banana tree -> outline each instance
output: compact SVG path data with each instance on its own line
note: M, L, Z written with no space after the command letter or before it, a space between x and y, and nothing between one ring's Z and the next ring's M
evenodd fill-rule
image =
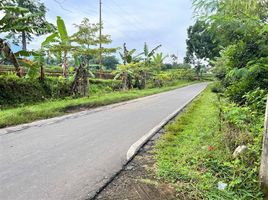
M152 60L155 53L162 45L158 45L158 46L154 48L150 51L146 42L144 45L144 50L143 55L144 55L142 68L140 69L141 77L141 89L147 88L146 87L147 83L148 73L151 69L152 71Z
M164 57L163 53L158 53L155 55L153 55L153 57L152 61L153 65L158 71L162 68L164 61L168 56L167 55L165 56Z
M63 72L63 76L66 78L68 74L68 57L67 59L68 53L69 53L76 49L76 47L71 44L71 37L69 37L67 32L65 24L62 18L58 16L57 17L57 31L52 34L53 35L48 36L44 42L42 44L43 47L47 47L49 51L56 53L59 53L62 57L63 62L62 64Z
M22 50L15 53L15 54L21 66L23 66L27 68L26 78L33 79L38 78L39 74L39 68L40 70L40 80L43 81L44 79L44 72L43 67L44 59L44 55L43 55L41 50L37 51L28 51ZM30 57L34 59L29 59Z
M133 62L134 63L139 62L141 60L140 56L144 53L142 53L135 55L134 55L136 51L136 49L128 50L126 46L126 44L125 42L123 46L123 50L122 54L121 52L119 52L120 56L123 61L123 64L126 65Z
M133 88L133 85L132 80L138 76L137 71L140 67L141 62L140 64L139 62L133 63L134 62L123 65L125 64L117 65L117 70L115 72L116 75L114 79L122 78L122 86L123 90L125 90Z

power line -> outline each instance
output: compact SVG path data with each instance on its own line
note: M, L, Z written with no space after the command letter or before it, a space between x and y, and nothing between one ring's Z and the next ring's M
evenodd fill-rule
M134 30L139 32L144 30L144 28L141 28L141 25L140 27L136 24L138 23L135 23L127 18L123 15L120 15L119 12L118 12L115 10L114 9L111 5L107 4L107 6L111 9L108 11L114 11L112 12L115 16L116 14L119 18L120 16L120 19L124 19L128 24L132 24L133 26L130 27L134 29Z
M119 5L116 1L112 0L109 1L112 2L113 2L116 7L117 7L122 11L128 16L131 14L123 8L121 8L123 7ZM136 20L136 23L142 27L142 28L146 30L147 28L140 20L139 22L139 18L138 20L135 16L132 15L132 18L135 22Z
M99 35L100 41L100 47L99 45L100 51L100 65L102 61L101 56L102 58L102 54L101 50L102 46L101 42L102 32L103 26L102 26L104 22L111 26L111 27L115 27L117 25L110 23L110 22L103 19L102 14L102 7L103 3L102 0L99 0L99 13L95 10L93 9L87 8L87 11L81 10L79 10L79 11L84 13L90 17L92 14L93 13L95 14L99 14L99 18L99 22L101 26L100 31L100 37ZM126 21L131 24L135 26L137 28L135 28L132 26L135 30L137 32L143 31L145 28L146 30L145 26L144 26L133 16L131 19L135 20L138 23L135 23L131 20L127 18L123 15L119 15L117 11L113 12L113 13L118 15L118 16ZM137 41L137 39L132 37L133 36L125 34L122 30L121 30L117 28L116 30L122 34L123 36L124 37L132 41ZM53 0L64 10L69 12L73 12L64 7L62 4L64 4L66 0L61 1L57 0ZM121 10L127 15L131 15L129 13L122 8L119 4L112 0L116 6L117 7ZM113 10L115 9L110 5L108 4L105 4ZM89 9L92 13L90 13L88 11ZM138 26L137 25L137 24L141 26L140 27ZM141 28L142 26L142 30Z
M130 40L135 40L135 38L131 38L133 37L127 35L122 31L120 29L116 29L117 31L121 33L124 37L129 39ZM103 18L102 17L103 24L107 24L111 26L111 27L115 27L115 25L111 23L108 21L107 21ZM87 12L83 10L81 10L79 11L85 14L89 17L90 17L91 13ZM95 11L92 13L98 14L97 11Z
M72 13L72 11L65 8L63 5L64 4L66 0L61 1L57 0L54 0L54 2L56 2L60 7L62 9L68 12Z

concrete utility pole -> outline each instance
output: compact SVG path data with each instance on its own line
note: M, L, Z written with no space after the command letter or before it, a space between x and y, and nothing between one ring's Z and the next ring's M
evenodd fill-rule
M262 153L261 160L260 173L260 177L261 185L264 195L264 199L267 200L268 198L268 99L267 97L266 111L265 118L264 131L263 140Z
M99 33L99 47L100 55L99 53L100 58L99 63L100 70L102 71L102 40L101 42L102 36L102 0L99 0L99 26L100 24Z

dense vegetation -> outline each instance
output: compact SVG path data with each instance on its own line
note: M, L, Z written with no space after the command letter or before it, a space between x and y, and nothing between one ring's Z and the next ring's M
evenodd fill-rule
M210 86L187 110L170 125L166 129L166 133L157 144L156 149L156 160L157 170L156 172L158 176L172 182L178 193L178 196L182 199L211 199L215 200L228 199L262 199L262 194L259 186L258 169L260 156L262 124L256 124L246 125L242 120L246 118L245 114L238 115L236 110L232 107L229 108L233 114L228 113L224 114L227 119L224 129L220 130L222 125L220 120L218 99L216 94L211 92ZM248 145L248 150L243 154L235 158L232 155L235 147L242 144ZM229 119L231 115L233 120L238 117L245 128L252 128L250 133L242 129L237 129L233 124L231 125ZM226 184L227 188L219 189Z
M167 133L158 144L156 156L157 164L157 172L159 176L174 182L182 197L188 199L263 199L260 186L259 174L265 106L268 90L268 20L268 6L267 1L251 0L193 0L196 16L196 24L189 28L188 33L186 62L193 63L199 71L205 65L209 66L217 78L217 82L212 85L186 112L182 117L178 118L176 122L167 128ZM234 153L238 147L245 149L239 153Z

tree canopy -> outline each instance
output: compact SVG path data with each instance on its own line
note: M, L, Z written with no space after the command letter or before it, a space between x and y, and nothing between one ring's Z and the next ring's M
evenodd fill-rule
M0 32L8 32L7 38L12 39L13 43L18 45L21 44L22 49L25 50L27 49L27 45L33 38L33 36L37 36L45 34L54 31L54 26L46 20L45 16L46 14L46 9L45 5L38 0L34 1L30 0L5 0L0 6L0 10L4 12L4 17L0 21Z

